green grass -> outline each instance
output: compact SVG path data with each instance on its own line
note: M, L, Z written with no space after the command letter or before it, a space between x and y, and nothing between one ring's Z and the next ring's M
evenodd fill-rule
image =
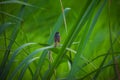
M120 43L119 39L120 31L119 25L120 19L119 15L120 7L119 9L120 4L119 0L114 1L110 0L91 0L87 1L79 0L74 1L70 0L55 0L51 1L47 0L38 0L34 1L30 0L21 0L23 1L15 0L2 0L0 3L0 80L27 80L25 79L34 80L119 80L120 78L120 49L119 47ZM54 34L59 31L60 33L60 44L58 47L54 47Z

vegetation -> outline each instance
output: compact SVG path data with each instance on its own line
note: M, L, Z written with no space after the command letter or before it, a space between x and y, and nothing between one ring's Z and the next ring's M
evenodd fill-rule
M120 46L119 48L120 43L119 39L120 39L120 0L51 0L10 0L1 0L0 3L0 80L120 80ZM56 32L60 32L60 43L55 48L54 36Z

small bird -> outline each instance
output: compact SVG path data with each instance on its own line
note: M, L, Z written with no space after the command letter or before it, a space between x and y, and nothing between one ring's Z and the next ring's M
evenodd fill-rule
M54 44L55 47L59 45L60 41L60 33L58 32L56 32L54 36L54 38L55 46Z

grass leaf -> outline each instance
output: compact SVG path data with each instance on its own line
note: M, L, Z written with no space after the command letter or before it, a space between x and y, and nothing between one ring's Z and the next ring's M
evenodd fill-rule
M13 23L7 22L9 23L7 23L0 25L0 34L2 34L6 29L7 28Z
M13 15L3 11L0 11L1 14L5 14L6 15L14 18L20 21L23 21L23 19L19 17Z
M1 75L4 70L4 68L7 62L10 52L10 51L12 47L12 45L13 45L19 31L19 28L21 24L21 21L19 21L13 31L11 35L11 39L12 39L9 43L5 52L4 55L0 68L0 74L1 72L0 77ZM21 6L20 13L19 11L18 17L22 18L24 13L24 10L25 6L23 6L25 5ZM1 1L0 3L1 5Z
M26 63L19 76L18 80L22 80L23 77L25 72L29 66L29 64L36 60L37 59L39 59L39 57L35 57L33 58Z
M4 1L0 2L0 4L19 4L32 7L36 7L32 5L25 2L24 2L17 0L12 0L10 1Z
M61 14L58 19L55 25L54 26L52 33L51 33L49 38L48 43L50 46L52 44L54 40L53 41L55 32L57 32L63 23L63 15ZM38 65L36 69L36 71L33 77L33 79L37 80L36 79L38 78L39 71L41 70L42 66L42 65L44 62L46 56L48 52L47 50L43 52L40 58ZM71 8L65 8L64 13L65 11L65 15L67 15L67 14L70 9Z
M82 54L87 43L87 41L88 41L94 27L99 16L102 11L103 8L105 4L105 1L102 6L101 5L97 12L94 18L93 19L88 32L82 40L79 46L75 57L73 63L73 67L72 65L71 71L68 77L68 79L74 79L74 74L76 74L77 70L78 65L79 67L78 63L80 54Z
M95 0L93 0L92 4L90 5L90 7L88 7L88 5L86 5L87 7L84 8L87 8L88 7L88 9L86 11L83 11L82 17L80 18L80 20L79 19L75 27L73 27L74 29L72 29L64 43L63 46L59 53L51 69L49 70L48 74L47 73L44 79L50 79L51 76L52 76L53 73L55 68L57 68L58 65L59 65L60 62L64 56L66 52L66 49L68 47L69 48L85 23L85 21L87 20L88 17L89 17L89 14L90 14L91 10L92 7L94 7L94 5L96 1ZM86 3L89 4L89 3ZM85 13L84 13L85 12Z
M41 51L42 51L53 48L53 46L48 46L46 47L45 47L38 49L31 53L29 53L31 54L27 56L15 69L11 74L9 78L9 80L12 80L15 75L25 63L26 65L27 63L33 56L37 54Z
M9 71L12 65L14 60L19 53L22 49L33 44L37 44L35 43L27 43L21 46L13 52L12 56L9 61L5 67L3 72L1 76L0 75L1 79L3 79L4 80L9 73Z

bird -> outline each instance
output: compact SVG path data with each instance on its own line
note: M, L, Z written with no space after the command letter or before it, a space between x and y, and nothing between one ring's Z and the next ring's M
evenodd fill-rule
M60 33L58 32L56 32L54 36L54 43L55 43L54 47L57 47L59 45L60 41Z

